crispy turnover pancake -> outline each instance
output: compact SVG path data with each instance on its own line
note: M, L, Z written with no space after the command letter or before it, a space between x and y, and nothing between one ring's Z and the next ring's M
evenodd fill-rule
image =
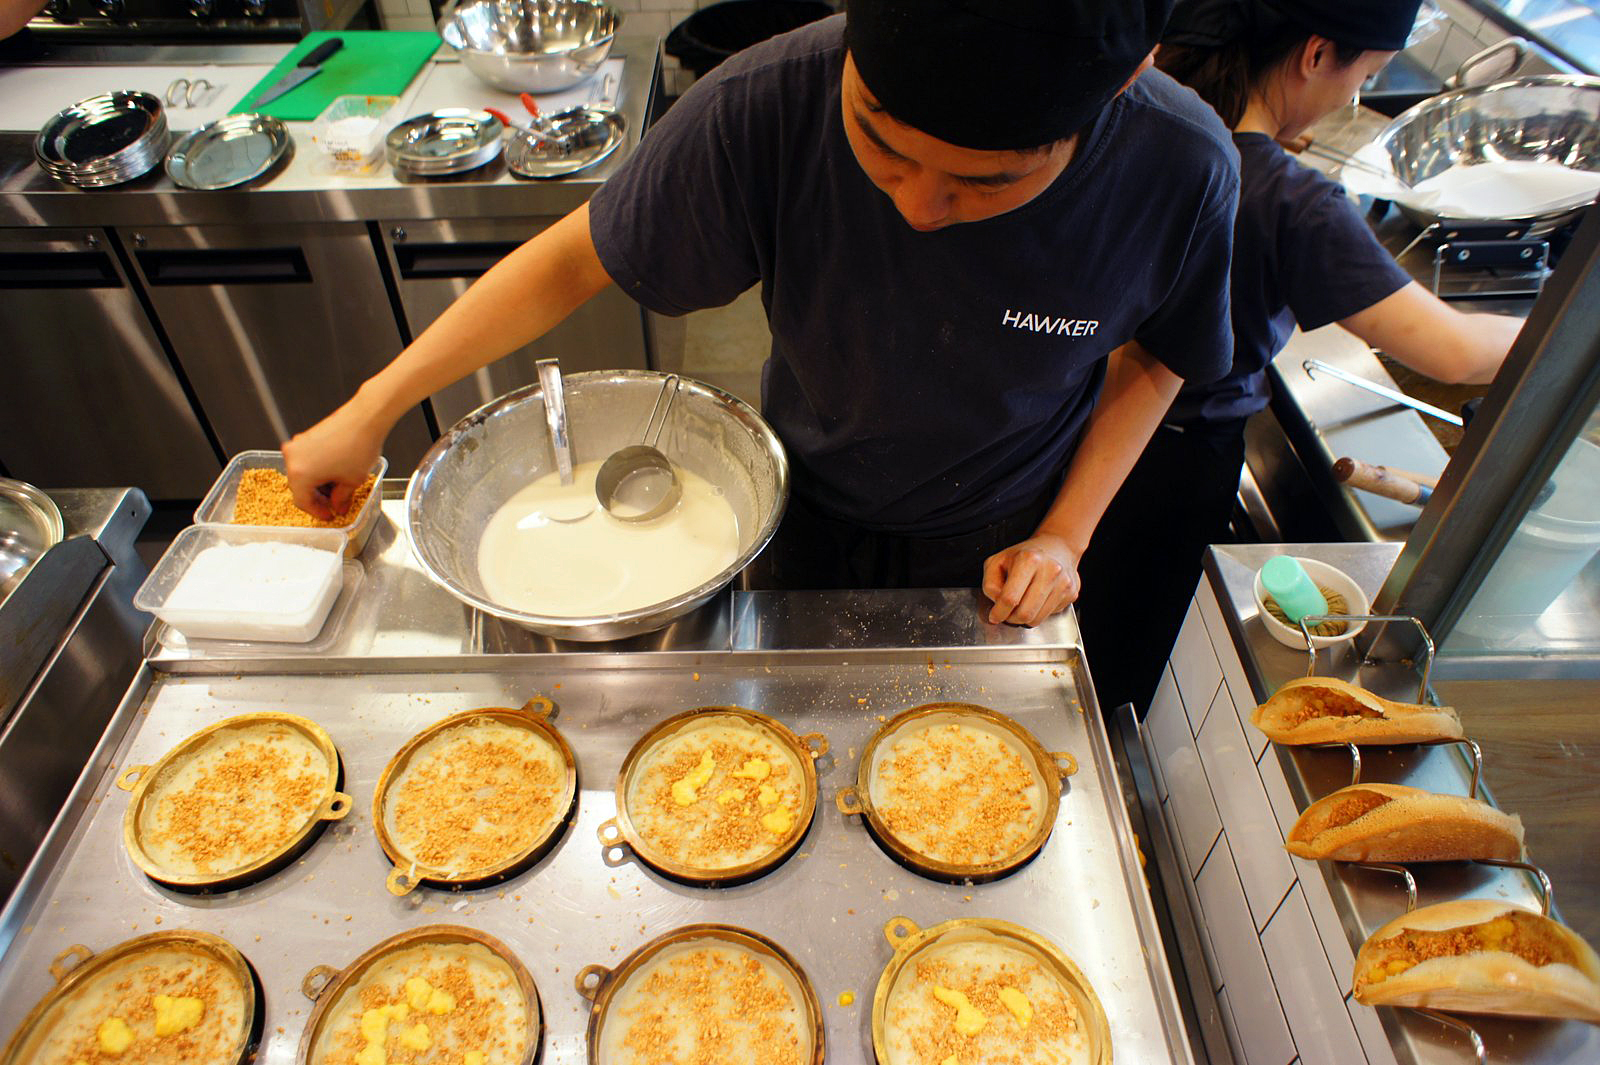
M1356 685L1332 678L1304 677L1285 683L1267 702L1258 706L1252 715L1251 722L1275 742L1292 745L1343 742L1378 745L1403 744L1462 738L1464 734L1455 709L1404 703L1384 699Z
M514 971L495 953L477 943L427 942L401 947L370 965L353 984L340 990L323 1023L309 1055L308 1065L369 1065L380 1062L404 1062L408 1065L460 1065L471 1054L482 1055L482 1065L520 1065L534 1034L527 1031L527 1004Z
M441 731L421 744L390 783L383 812L386 830L404 861L460 879L498 869L531 849L564 818L572 799L564 756L542 733L484 717Z
M805 830L799 819L806 805L806 777L795 753L765 731L738 717L713 715L671 733L642 752L626 792L628 816L641 839L657 854L682 865L708 871L731 869L762 860Z
M305 831L332 789L336 771L313 741L300 730L282 722L257 722L246 726L220 729L166 766L146 790L140 809L137 830L145 853L166 873L181 876L222 875L252 866L287 848Z
M670 945L650 958L613 994L599 1038L599 1065L810 1065L814 1041L802 992L788 968L738 944L714 938L700 938Z
M116 960L99 971L50 1010L34 1037L15 1059L35 1065L74 1065L78 1063L132 1065L233 1065L245 1042L250 1019L246 1015L247 993L233 970L209 953L174 943ZM164 998L158 1010L157 996Z
M1353 979L1354 997L1369 1005L1424 1006L1463 1012L1580 1019L1600 1024L1600 959L1582 938L1554 920L1499 900L1465 899L1420 908L1378 929L1358 951Z
M913 719L877 745L869 772L869 799L882 824L901 843L918 855L951 865L980 866L1002 862L1020 852L1039 833L1046 808L1046 787L1033 757L1009 732L980 720L952 714L936 714Z
M946 934L911 958L899 972L885 1002L884 1038L888 1055L885 1065L939 1065L952 1057L965 1065L1088 1065L1091 1050L1077 1003L1052 966L1023 946L977 931Z
M1284 847L1301 858L1353 861L1420 862L1482 859L1517 860L1522 851L1523 831L1520 819L1481 801L1400 785L1371 783L1345 787L1308 806L1291 829Z

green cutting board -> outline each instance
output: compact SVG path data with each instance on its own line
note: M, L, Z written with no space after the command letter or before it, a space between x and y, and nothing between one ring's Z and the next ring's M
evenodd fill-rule
M232 112L256 111L287 121L308 121L316 118L333 100L344 95L400 95L443 42L435 32L346 31L309 33L266 77L243 96ZM344 46L324 63L320 72L304 83L259 109L248 106L319 44L331 37L343 38Z

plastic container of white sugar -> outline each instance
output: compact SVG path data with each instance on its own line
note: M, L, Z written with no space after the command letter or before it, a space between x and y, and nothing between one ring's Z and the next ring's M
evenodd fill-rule
M181 531L134 597L134 607L149 612L189 638L243 641L308 642L321 630L341 589L345 530L336 529L273 528L202 523Z

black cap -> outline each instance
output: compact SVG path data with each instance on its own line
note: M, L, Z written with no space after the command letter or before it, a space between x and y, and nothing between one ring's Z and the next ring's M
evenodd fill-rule
M1173 12L1164 42L1200 48L1215 48L1238 41L1247 42L1264 38L1288 23L1351 48L1379 51L1398 51L1404 49L1421 5L1421 0L1180 0Z
M926 134L961 147L986 150L1026 150L1053 143L1077 133L1093 121L1159 41L1173 0L847 0L846 42L865 86L891 116Z

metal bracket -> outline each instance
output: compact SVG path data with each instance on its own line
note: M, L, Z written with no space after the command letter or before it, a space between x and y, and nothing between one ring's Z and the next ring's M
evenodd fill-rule
M1406 913L1414 912L1418 901L1418 887L1414 876L1408 867L1396 863L1361 861L1346 863L1353 866L1389 873L1402 878L1405 884L1407 895Z
M1424 1007L1404 1007L1412 1009L1416 1013L1429 1018L1441 1024L1465 1034L1470 1041L1478 1065L1487 1065L1487 1051L1482 1038L1478 1031L1465 1021L1433 1009Z
M1472 769L1470 798L1481 799L1482 759L1481 747L1472 739L1438 739L1406 744L1402 746L1431 746L1460 745L1467 749L1467 757ZM1347 749L1352 759L1352 775L1349 787L1361 784L1363 764L1360 747L1350 741L1305 745L1310 749Z
M1525 872L1535 883L1536 889L1540 895L1541 914L1549 918L1553 904L1553 887L1546 873L1540 868L1529 863L1485 858L1475 860L1479 864L1502 868L1515 869Z
M1317 649L1307 623L1317 624L1327 620L1337 620L1349 622L1407 622L1416 627L1424 644L1425 652L1423 659L1417 699L1418 704L1431 705L1429 686L1436 648L1433 639L1424 624L1416 617L1409 615L1367 615L1311 616L1300 618L1300 627L1309 658L1309 664L1306 676L1316 676L1317 662Z

